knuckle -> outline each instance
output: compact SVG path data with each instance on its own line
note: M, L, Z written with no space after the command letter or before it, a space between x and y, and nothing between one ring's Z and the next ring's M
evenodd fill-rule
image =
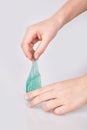
M46 111L50 109L49 103L46 103L45 105L45 109Z
M48 110L49 110L51 105L49 104L51 103L46 103L45 105L47 109Z
M48 103L44 103L43 107L44 111L49 111L50 109L49 104Z
M23 41L20 45L22 49L26 49L27 45L28 44Z
M38 97L39 102L40 101L42 100L42 96L40 94Z
M41 98L39 96L33 99L33 103L36 104L40 102Z
M40 103L41 101L41 96L36 97L34 100L33 98L33 103L36 104Z
M32 98L33 96L32 92L28 94L29 98Z
M38 103L38 99L36 98L35 99L34 98L32 102L34 103L32 104L37 104Z

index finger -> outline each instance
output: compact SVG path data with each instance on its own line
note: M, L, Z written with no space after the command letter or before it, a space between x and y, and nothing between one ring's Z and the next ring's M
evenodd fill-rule
M53 85L50 85L43 87L39 89L33 91L25 94L25 99L30 99L35 97L41 94L51 90L53 89Z
M27 57L30 59L32 59L32 52L34 51L33 48L34 44L36 41L35 40L37 39L34 39L35 35L33 32L26 31L26 32L22 41L21 45L22 49L26 56Z

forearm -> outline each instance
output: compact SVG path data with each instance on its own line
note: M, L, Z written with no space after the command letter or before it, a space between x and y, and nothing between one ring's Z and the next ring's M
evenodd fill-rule
M55 12L57 13L52 16L52 17L54 20L54 24L58 27L59 30L59 25L57 26L58 22L60 24L60 28L67 23L73 19L80 14L87 10L87 0L68 0L58 12Z

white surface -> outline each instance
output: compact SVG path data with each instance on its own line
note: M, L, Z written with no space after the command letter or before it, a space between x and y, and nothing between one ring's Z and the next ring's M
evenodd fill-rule
M49 130L77 130L87 130L87 106L85 106L79 110L64 116L56 116L52 114L43 112L40 108L30 109L26 104L26 102L23 97L25 92L25 84L29 71L31 67L31 62L26 59L21 50L19 46L26 27L30 24L35 23L44 19L52 15L64 2L64 0L53 1L43 0L45 1L37 0L14 0L16 1L8 0L9 1L4 0L2 1L0 0L0 130ZM39 61L40 72L42 76L43 86L50 83L67 79L79 76L87 72L87 11L81 15L73 21L68 24L61 30L57 36L51 43L44 54L42 56Z

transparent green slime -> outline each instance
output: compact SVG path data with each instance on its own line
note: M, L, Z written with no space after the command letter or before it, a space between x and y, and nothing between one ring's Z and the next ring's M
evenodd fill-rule
M37 61L33 61L32 63L32 67L28 78L26 82L26 92L29 92L37 89L41 87L42 86L41 83L41 78L38 67Z

